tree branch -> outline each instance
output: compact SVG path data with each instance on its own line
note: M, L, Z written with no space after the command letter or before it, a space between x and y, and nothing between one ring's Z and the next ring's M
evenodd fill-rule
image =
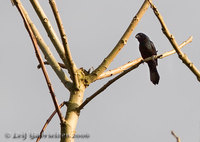
M78 79L77 74L76 72L77 68L74 62L73 61L70 50L69 46L63 25L56 5L55 0L49 0L49 2L51 6L52 10L54 14L60 34L64 48L65 54L67 60L69 72L72 80L74 83L76 88L78 89L79 87Z
M129 62L128 63L117 68L112 70L110 70L101 74L97 79L97 80L100 79L106 78L120 73L127 69L136 64L142 60L141 56L140 58L134 60ZM180 49L189 43L192 42L192 37L190 37L180 45L179 48ZM172 50L163 54L162 55L160 58L163 58L171 55L177 52L174 50Z
M35 50L36 56L38 60L41 65L42 70L46 81L48 87L53 101L56 111L59 117L61 123L64 123L64 119L61 113L57 100L54 93L53 88L51 84L50 79L49 79L47 71L42 60L42 58L39 51L36 39L32 31L30 26L27 21L27 19L26 19L22 9L18 3L16 2L17 0L15 2L16 6L22 17L24 21L25 26L28 32L33 44Z
M38 1L39 0L30 0L31 3L40 20L44 27L51 41L55 47L59 55L63 62L66 66L68 70L68 71L70 75L68 63L66 58L63 46L59 40L59 39L56 34L52 26L51 25L51 24L43 10Z
M152 0L149 0L149 2L154 13L158 19L162 27L162 30L165 35L168 39L171 44L176 52L177 52L178 56L187 67L192 71L194 75L196 75L198 81L200 81L200 72L195 66L189 59L186 54L183 53L178 47L178 45L174 37L170 32L167 27L163 19L163 18L156 7L155 6L151 1Z
M140 20L148 8L149 7L149 3L148 0L145 0L143 4L136 15L135 16L131 22L129 26L117 44L114 48L110 53L96 69L88 76L87 80L88 84L89 84L95 81L108 67L117 55L119 52L126 44L134 29L137 25Z
M20 0L15 0L18 5L20 6L22 11L23 11L24 15L32 30L37 40L37 42L40 47L40 48L42 51L46 59L61 81L68 90L71 90L72 86L72 83L71 82L66 75L62 69L59 65L52 53L49 49L49 48L45 42L44 41L42 37L35 26L27 13Z
M177 142L181 142L180 138L173 132L175 131L171 131L171 134L176 138Z
M36 141L37 142L39 142L42 137L42 135L48 125L56 113L56 110L54 110L54 111L47 120L42 129L39 136ZM64 102L60 104L59 107L60 109L68 102Z

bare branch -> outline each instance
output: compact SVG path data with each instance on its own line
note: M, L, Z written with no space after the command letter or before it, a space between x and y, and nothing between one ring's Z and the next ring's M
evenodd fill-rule
M36 142L40 142L39 141L42 137L42 135L48 125L56 113L56 110L54 110L54 111L47 120L42 129L39 136L36 141ZM59 107L60 109L68 102L64 102L60 104Z
M200 81L200 72L195 66L189 59L186 54L183 53L178 47L178 45L174 37L170 32L167 27L163 19L163 18L156 7L155 6L151 1L152 0L149 0L149 2L154 13L158 19L162 27L162 30L165 35L168 39L169 41L172 45L175 51L177 52L178 56L182 61L196 76L198 81Z
M119 52L126 44L133 31L144 14L148 8L149 7L149 3L148 0L145 0L143 4L136 15L135 16L131 22L129 26L117 44L114 48L110 53L96 69L89 75L87 80L88 84L89 84L96 80L108 67L117 55Z
M67 39L66 33L65 33L61 18L60 17L55 1L56 0L49 0L49 2L51 6L52 10L54 14L60 34L64 48L65 52L66 60L67 58L68 67L71 78L74 83L76 88L78 89L79 87L78 79L77 74L76 72L77 68L72 58L70 50Z
M63 46L59 40L59 39L56 34L52 26L51 25L51 24L43 10L38 1L39 0L30 0L31 3L37 14L40 19L40 20L44 27L51 41L55 47L59 55L63 62L66 66L68 68L69 68L67 60L65 54ZM68 70L69 72L69 69ZM70 75L70 72L69 73Z
M20 6L22 11L23 11L24 15L32 30L37 40L37 42L40 47L40 48L49 64L50 64L52 68L55 72L61 81L68 90L70 90L72 88L72 84L71 82L66 75L62 69L59 65L52 53L49 49L49 48L45 42L44 41L42 37L33 23L28 14L21 3L20 0L15 0L18 5Z
M20 13L24 21L25 26L28 32L33 44L35 50L36 56L38 60L41 65L41 66L45 79L50 92L54 105L56 109L56 111L59 117L61 123L65 122L64 121L64 119L61 113L57 100L54 93L53 88L51 84L50 79L49 79L47 71L42 60L42 58L39 51L37 43L35 36L32 31L30 26L27 21L27 19L26 19L22 9L18 4L16 1L16 6Z
M114 75L118 74L135 65L135 64L139 64L137 63L141 62L142 58L141 56L140 58L138 58L134 60L130 61L127 63L119 67L112 70L107 71L101 74L97 79L97 80L102 79L113 76Z
M142 60L141 56L140 58L134 60L129 62L128 63L117 68L112 70L110 70L101 74L97 79L97 80L100 79L106 78L120 73L127 69L136 64ZM163 53L161 57L159 58L163 58L173 54L177 52L174 50L173 50ZM189 43L192 42L192 37L190 37L180 45L179 48L180 49Z
M180 138L176 135L174 131L171 131L171 134L176 138L177 142L181 142Z

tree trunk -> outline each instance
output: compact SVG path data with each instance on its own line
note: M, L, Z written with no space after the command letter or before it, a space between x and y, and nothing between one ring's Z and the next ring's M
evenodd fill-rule
M80 81L80 86L79 90L73 89L70 93L70 98L68 103L67 110L65 118L65 123L63 124L61 124L61 142L74 142L74 136L76 132L76 128L79 116L79 113L76 109L82 104L83 100L83 99L85 88L84 84L81 82Z

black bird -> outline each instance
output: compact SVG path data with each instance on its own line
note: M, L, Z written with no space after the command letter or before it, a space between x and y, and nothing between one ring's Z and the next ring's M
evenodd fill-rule
M149 38L148 36L142 33L139 33L134 37L138 39L139 43L139 48L141 55L143 59L150 57L154 55L157 55L157 52L153 43ZM158 65L158 62L156 58L155 60L151 60L147 62L147 63L149 67L150 75L150 79L154 85L158 84L159 82L160 77L159 76L156 66Z

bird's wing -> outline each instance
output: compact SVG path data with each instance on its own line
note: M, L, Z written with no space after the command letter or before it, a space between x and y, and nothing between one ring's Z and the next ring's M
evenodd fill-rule
M153 55L157 55L157 51L152 41L150 41L153 54ZM158 64L157 59L156 58L155 63L157 66Z
M155 47L152 41L150 41L152 50L153 51L153 55L157 55L157 52Z

